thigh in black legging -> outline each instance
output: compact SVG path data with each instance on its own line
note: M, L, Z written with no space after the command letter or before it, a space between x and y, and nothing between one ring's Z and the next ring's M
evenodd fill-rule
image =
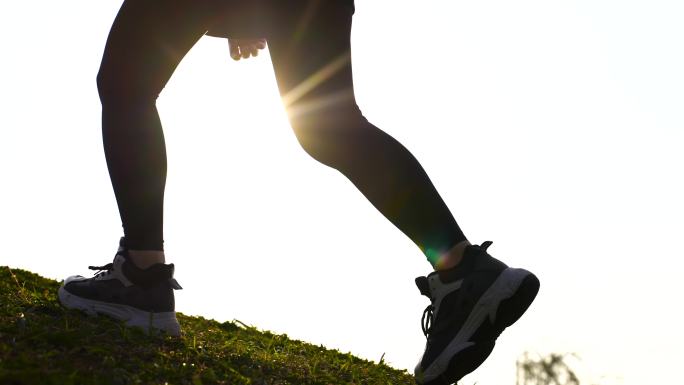
M332 1L322 1L310 0L304 6L297 10L296 16L290 16L288 25L282 26L279 32L268 38L268 42L278 85L291 125L304 149L315 158L326 164L338 163L331 158L343 158L345 154L335 150L345 151L339 143L332 144L338 140L349 139L355 135L365 135L371 128L361 114L354 100L351 63L350 38L353 8L345 5L354 3L346 0ZM337 136L336 140L331 141L329 136Z
M134 99L156 97L163 88L180 61L206 31L208 22L205 7L199 7L202 1L182 0L125 0L118 13L108 36L98 77L98 83L101 98L106 102L123 94Z

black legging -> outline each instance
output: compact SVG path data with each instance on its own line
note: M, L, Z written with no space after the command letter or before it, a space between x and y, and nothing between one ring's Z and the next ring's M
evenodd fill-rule
M110 31L97 80L103 111L102 129L106 160L117 201L128 248L143 250L163 250L163 199L167 168L164 136L155 103L158 96L180 61L195 43L207 32L232 37L263 37L267 40L281 96L286 106L290 122L302 147L315 159L343 173L383 215L415 242L431 262L465 237L419 163L399 142L367 121L362 115L354 99L350 50L350 33L354 6L352 0L125 0Z

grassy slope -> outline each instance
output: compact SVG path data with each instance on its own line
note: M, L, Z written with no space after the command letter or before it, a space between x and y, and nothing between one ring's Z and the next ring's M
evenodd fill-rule
M179 314L179 320L183 329L183 335L180 339L162 335L148 336L136 329L126 328L120 323L105 317L92 317L79 312L62 308L55 297L60 283L26 271L0 267L0 384L193 384L414 384L413 377L403 371L395 370L381 363L377 364L346 354L290 339L285 335L276 335L232 322L221 323L199 317L190 317Z

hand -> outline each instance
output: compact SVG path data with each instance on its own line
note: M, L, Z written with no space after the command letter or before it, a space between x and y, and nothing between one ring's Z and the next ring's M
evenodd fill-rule
M256 57L258 55L258 51L266 47L266 39L261 38L257 39L234 39L228 38L229 47L230 55L236 61L242 58L246 59L252 56Z

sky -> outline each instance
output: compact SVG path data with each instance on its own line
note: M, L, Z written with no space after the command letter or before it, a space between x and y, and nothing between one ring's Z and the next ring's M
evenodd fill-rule
M462 383L515 384L515 360L523 353L574 352L580 357L574 365L588 384L674 384L684 347L679 280L683 263L684 191L681 175L684 139L684 4L677 1L584 0L452 1L358 0L351 40L356 96L365 117L403 143L420 160L471 242L495 241L489 252L513 266L524 267L538 274L543 287L529 312L500 338L490 359ZM428 302L413 285L414 277L430 273L430 266L413 243L384 219L343 175L316 162L300 148L286 120L267 53L245 61L230 61L225 40L205 37L191 50L157 101L167 140L169 168L165 205L165 249L184 290L176 292L178 312L222 320L235 320L377 361L382 357L393 367L412 370L425 347L419 319ZM107 33L122 1L43 1L3 2L0 6L0 218L0 264L27 269L54 279L88 273L87 266L110 262L122 230L102 151L96 76Z

